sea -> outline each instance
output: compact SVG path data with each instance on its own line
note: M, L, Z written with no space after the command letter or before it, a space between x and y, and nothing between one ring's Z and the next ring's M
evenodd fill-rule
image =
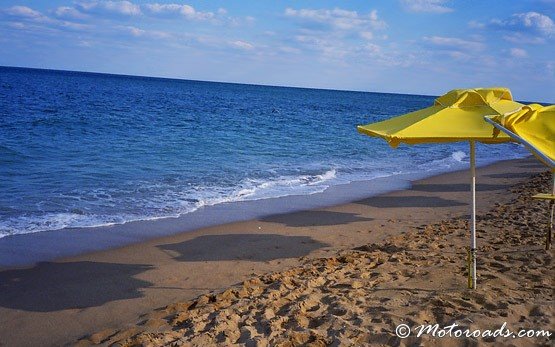
M432 105L435 96L428 96L267 86L22 68L0 67L0 237L64 229L103 226L182 216L210 206L291 196L307 196L323 192L332 187L360 181L388 182L378 178L412 175L429 175L468 168L468 143L390 147L385 141L358 133L355 126L382 120ZM527 152L516 144L477 146L478 165L527 156Z

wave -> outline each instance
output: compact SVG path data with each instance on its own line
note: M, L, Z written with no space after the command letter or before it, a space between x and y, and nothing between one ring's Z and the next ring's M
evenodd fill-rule
M335 179L337 175L337 170L333 168L321 174L293 176L289 175L266 179L247 179L241 182L238 187L225 196L211 197L209 196L198 201L197 207L208 206L229 202L246 201L280 197L298 194L313 194L323 191L330 186L323 183Z
M465 152L461 151L456 151L451 154L451 156L454 160L462 163L463 161L463 159L467 157L467 154Z
M147 183L137 188L157 195L150 197L146 196L141 199L132 198L118 201L114 196L116 192L105 190L94 190L87 193L83 192L81 196L64 196L73 203L92 200L96 206L114 207L125 204L129 206L136 206L136 213L98 214L88 214L74 208L71 212L26 214L10 218L6 218L0 221L0 237L16 234L22 234L70 228L96 227L127 223L132 221L151 220L175 217L192 212L206 206L242 201L248 201L286 196L294 194L311 194L324 191L329 186L325 183L336 178L337 172L334 168L320 174L292 176L293 175L264 179L245 179L237 187L193 187L185 191L176 191L166 185Z
M40 215L32 216L27 215L14 218L10 218L0 221L0 238L10 235L19 234L25 234L38 232L55 230L72 227L90 227L105 226L124 223L125 219L121 217L115 218L111 216L112 223L102 216L89 216L78 213L63 213L48 213Z
M323 169L313 169L301 174L279 174L274 170L264 172L267 177L259 178L248 177L233 185L193 185L175 180L164 180L157 182L144 182L111 188L100 188L87 191L74 191L69 194L59 194L58 206L68 210L56 213L39 210L31 214L17 215L17 211L4 211L0 223L0 237L10 235L71 228L106 226L136 221L176 217L192 212L204 207L220 204L282 197L294 195L309 195L322 192L334 185L400 175L424 173L428 175L468 168L468 154L461 150L455 150L440 159L428 160L419 164L399 159L399 166L389 165L391 161L383 162L345 162ZM492 162L500 159L496 153L480 157L480 164ZM523 152L505 156L514 158L526 156Z
M451 154L440 159L431 160L421 164L417 166L419 170L423 170L428 172L433 171L439 171L437 172L447 171L465 168L468 163L466 159L468 155L463 151L458 150L451 153Z

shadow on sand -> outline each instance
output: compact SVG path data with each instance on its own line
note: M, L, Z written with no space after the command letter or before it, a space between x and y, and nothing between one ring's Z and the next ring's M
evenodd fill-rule
M491 178L529 178L532 174L533 173L525 172L519 172L521 173L516 172L512 173L511 172L507 173L491 174L484 176Z
M157 247L171 254L175 260L187 262L216 261L243 260L252 261L267 261L286 258L296 258L304 256L317 249L330 246L327 244L319 242L307 236L287 236L275 234L228 234L224 235L206 235L197 237L191 240L179 243L161 245Z
M84 262L55 263L49 262L38 263L35 267L28 269L7 270L0 272L0 306L19 310L39 312L49 312L67 309L79 309L99 306L111 301L138 298L143 296L141 289L151 287L152 283L133 277L152 268L150 265Z
M521 168L525 168L540 169L545 167L540 163L530 163L532 164L520 165Z
M410 190L414 191L429 192L470 192L471 187L469 182L469 184L414 184ZM502 190L506 189L510 187L510 185L496 184L486 184L476 183L476 191L489 191Z
M463 206L468 204L457 201L440 198L441 197L419 196L406 196L400 197L379 196L359 201L357 203L374 207L383 208L388 208L395 207L399 208L420 207L424 208L427 207L442 207Z
M337 212L331 211L301 211L303 212L291 213L284 215L273 215L259 219L264 222L279 223L283 224L289 227L327 226L347 224L364 221L372 221L372 218L362 217L354 213Z

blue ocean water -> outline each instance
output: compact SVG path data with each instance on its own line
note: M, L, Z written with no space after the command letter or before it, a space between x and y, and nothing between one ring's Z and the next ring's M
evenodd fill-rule
M0 236L75 227L95 226L182 215L208 205L227 202L320 192L333 185L406 173L449 171L467 167L468 144L404 146L392 151L384 141L357 134L356 126L429 106L435 97L425 96L322 90L248 85L0 67ZM499 160L526 156L526 152L515 144L478 147L479 163L484 164Z

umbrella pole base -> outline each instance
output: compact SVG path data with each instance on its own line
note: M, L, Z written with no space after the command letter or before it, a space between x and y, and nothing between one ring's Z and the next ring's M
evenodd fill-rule
M468 250L468 254L467 258L468 262L468 288L471 289L476 289L476 249L474 248L469 248Z
M549 250L551 247L552 239L552 235L554 223L553 224L554 212L555 202L551 201L550 202L550 223L549 227L547 231L546 238L546 246L545 244L546 250Z

